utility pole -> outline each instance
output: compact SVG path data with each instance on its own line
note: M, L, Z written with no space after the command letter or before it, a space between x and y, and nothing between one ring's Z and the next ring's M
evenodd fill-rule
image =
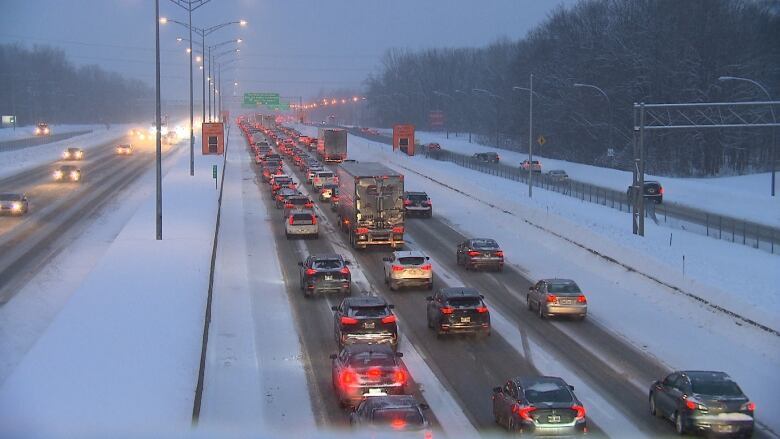
M162 188L161 181L162 177L161 166L161 103L160 80L160 40L159 35L160 31L159 0L155 0L155 19L156 67L155 77L156 89L156 114L155 118L156 126L156 240L162 240Z
M529 97L529 161L528 174L529 172L528 180L529 198L532 198L533 178L533 163L532 165L533 157L533 93L533 75L531 72L529 83L530 84L529 89L530 90Z

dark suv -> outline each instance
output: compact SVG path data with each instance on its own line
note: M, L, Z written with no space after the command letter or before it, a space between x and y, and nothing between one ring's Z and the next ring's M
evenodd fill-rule
M644 181L644 189L643 193L646 200L651 200L658 204L662 204L663 198L664 190L660 182L656 181ZM634 191L633 186L629 186L627 190L627 196L629 204L633 201L633 193Z
M385 432L397 434L402 431L411 433L424 431L431 434L423 434L423 437L433 437L430 428L430 423L424 413L429 407L424 403L418 403L414 396L408 395L388 395L386 396L370 396L363 399L350 416L350 423L353 428L370 432Z
M493 392L493 412L496 423L503 426L511 432L529 433L541 435L548 434L565 435L584 434L587 430L586 410L573 392L574 387L568 385L562 378L542 376L540 377L517 377L509 380L501 387L494 387Z
M365 395L380 392L384 394L401 395L405 394L409 376L408 372L400 360L402 353L394 351L390 346L378 345L355 344L346 346L337 354L330 355L332 362L332 381L341 405L350 406L357 405Z
M364 295L357 297L346 297L339 306L333 306L334 316L334 335L340 349L345 345L356 343L373 344L390 344L393 348L397 348L398 336L396 317L392 311L393 305L388 304L382 297Z
M490 336L490 317L488 309L478 291L472 288L460 287L439 289L434 296L427 297L427 317L428 327L436 330L439 336L446 333L463 332L482 333Z
M737 384L725 372L701 371L677 371L668 375L662 380L655 381L650 387L649 396L650 411L653 415L671 420L678 434L689 432L698 432L745 437L749 437L753 434L755 404L746 396Z
M504 263L504 253L500 248L495 240L491 239L477 238L469 239L461 243L457 246L456 253L457 264L463 266L467 269L476 269L480 267L492 267L498 271L502 271Z
M499 163L500 158L498 154L494 152L486 152L482 153L477 153L473 154L472 158L481 161L491 163Z
M333 291L346 294L350 294L351 290L351 273L348 267L349 261L345 260L340 254L325 254L323 255L310 255L304 262L299 262L300 272L300 288L307 297L322 291Z
M407 216L417 215L429 218L432 216L432 203L428 195L424 192L404 192L403 197L404 211Z

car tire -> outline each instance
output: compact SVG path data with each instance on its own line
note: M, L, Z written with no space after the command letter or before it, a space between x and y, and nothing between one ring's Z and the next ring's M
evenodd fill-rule
M687 432L684 423L682 415L678 412L675 412L674 416L675 430L678 435L683 435Z
M503 270L503 265L498 265L496 271L498 272L502 272Z
M527 295L526 298L527 305L527 309L530 311L533 311L533 308L532 303L530 299L530 295Z
M433 290L433 281L430 281L427 286L428 291L429 290Z
M291 237L289 233L286 233L286 239L289 240L291 239Z
M543 308L540 301L540 303L538 305L538 315L540 319L544 320L546 317L544 313Z
M391 279L388 284L391 291L397 291L398 287L397 286Z
M314 239L319 239L319 234L317 233L314 234Z
M662 417L662 415L658 409L657 408L655 400L655 394L651 392L649 399L649 410L651 415L655 417Z

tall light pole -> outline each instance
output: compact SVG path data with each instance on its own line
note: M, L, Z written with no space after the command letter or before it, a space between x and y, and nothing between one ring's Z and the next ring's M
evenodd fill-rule
M225 51L211 56L211 50L221 45L229 43L234 41L229 41L215 46L209 46L209 55L210 59L209 66L210 71L209 72L210 83L209 92L209 120L212 120L212 114L211 107L212 99L213 97L214 109L214 116L220 117L217 113L217 98L216 94L218 85L215 76L217 73L216 66L212 76L211 69L211 65L217 61L222 56L233 53L239 53L241 49L236 49Z
M529 161L528 172L529 198L532 198L533 176L533 99L534 94L533 87L533 75L531 72L529 79L529 88L517 86L513 86L511 90L521 90L529 92L529 141L528 146L529 154L528 163Z
M612 106L611 101L608 95L600 87L590 84L578 83L573 84L574 87L590 88L596 90L604 96L607 101L609 114L608 140L608 147L614 151L613 138L613 117Z
M776 128L772 126L772 136L771 140L772 144L770 148L770 159L771 181L771 196L775 197L776 171ZM763 85L756 81L748 78L729 76L721 76L718 81L730 81L728 80L748 82L761 89L767 97L769 101L772 101L772 97ZM773 119L773 123L777 123L776 117L773 106L770 103L770 112Z
M500 149L500 105L497 100L507 101L505 99L485 89L477 88L473 88L472 92L478 93L482 93L495 99L496 101L496 147Z
M160 80L160 40L159 36L160 30L159 0L155 0L155 37L156 51L155 55L156 61L155 84L156 90L156 113L155 117L156 129L156 207L156 240L162 240L162 186L161 182L162 178L161 165L161 103Z

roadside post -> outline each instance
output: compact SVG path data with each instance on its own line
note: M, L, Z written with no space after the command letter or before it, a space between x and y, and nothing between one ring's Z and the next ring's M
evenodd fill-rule
M218 180L217 182L218 169L217 165L213 165L212 168L212 178L214 179L215 183L215 189L218 189Z

